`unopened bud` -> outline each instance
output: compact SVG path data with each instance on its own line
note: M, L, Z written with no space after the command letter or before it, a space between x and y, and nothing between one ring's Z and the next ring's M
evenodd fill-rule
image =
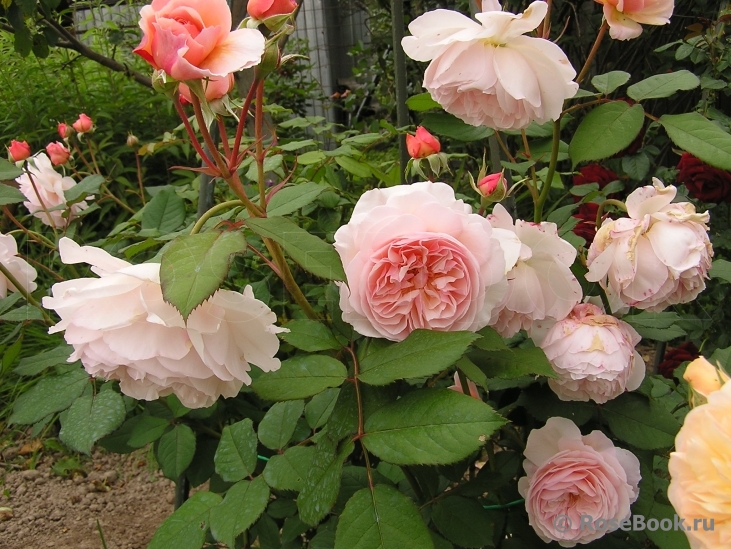
M478 181L477 186L473 185L474 189L484 198L482 199L488 202L499 202L507 196L508 191L507 182L502 172L484 176Z
M694 391L706 398L712 393L720 389L722 385L730 379L726 372L722 369L713 365L707 360L701 356L690 363L687 367L683 377L691 386Z
M269 42L263 55L260 63L256 69L258 79L260 80L277 69L280 63L281 55L277 41L275 40Z
M441 149L441 145L437 138L432 135L426 128L418 125L415 135L406 134L406 144L408 152L411 158L418 159L425 158L433 154L439 153Z
M10 161L15 162L19 162L24 160L28 158L31 154L31 149L26 141L22 141L12 140L11 144L8 148L8 156Z
M128 135L126 143L128 147L135 148L139 143L139 142L138 138L134 135L130 133Z

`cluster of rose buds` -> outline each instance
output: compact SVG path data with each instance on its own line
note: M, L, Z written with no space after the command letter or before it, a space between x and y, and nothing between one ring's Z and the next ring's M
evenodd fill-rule
M64 122L59 123L57 127L58 134L64 141L64 143L58 141L50 143L44 148L51 162L55 166L62 165L68 162L71 156L71 151L68 145L69 138L75 133L81 135L92 132L94 128L93 122L91 118L82 112L71 126ZM20 141L12 140L8 150L8 157L11 162L21 162L27 159L31 156L32 152L30 145L25 141Z

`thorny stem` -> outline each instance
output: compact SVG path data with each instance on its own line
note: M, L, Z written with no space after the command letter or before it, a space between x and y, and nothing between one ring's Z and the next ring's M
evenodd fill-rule
M315 320L320 320L320 318L309 303L294 279L284 257L282 250L276 242L268 238L263 238L263 242L269 251L272 258L280 270L280 276L285 286L296 302L302 309L308 318Z
M358 418L357 434L354 440L360 440L361 442L364 459L366 463L367 477L371 494L373 493L374 485L371 466L367 448L363 445L362 440L364 433L364 418L363 405L358 378L359 374L359 365L358 360L353 348L353 343L351 342L350 346L346 347L352 358L354 367L354 372L353 381L356 393L356 397Z
M23 232L30 238L36 242L40 243L48 247L54 251L57 249L56 245L42 235L38 233L31 231L25 227L14 217L6 205L1 207L5 215Z
M217 168L208 155L204 151L201 146L186 114L180 102L180 96L176 93L173 99L174 106L179 115L190 138L192 144L204 163L210 168L214 170Z
M221 116L217 116L217 122L218 126L225 157L230 158L231 154L228 138L225 125L225 122Z
M589 53L584 65L575 81L578 84L582 84L581 83L588 72L593 61L599 49L599 47L609 27L608 22L605 20L600 28L595 41Z
M215 205L204 213L197 221L191 230L190 234L193 235L198 233L209 219L221 211L238 206L244 206L243 202L239 200L231 200Z
M73 145L74 150L78 153L78 154L82 161L89 171L89 172L93 172L94 171L92 167L87 160L85 156L79 147L75 142Z
M0 262L0 271L16 289L25 299L29 304L37 308L41 313L48 326L53 325L53 321L47 313L37 301L32 296L10 271Z
M277 276L282 277L280 269L270 260L257 249L253 246L247 243L247 248L249 249L264 261L273 271Z
M264 178L265 174L264 169L264 165L265 155L263 147L263 134L262 130L263 116L263 109L264 81L262 80L257 87L256 93L255 116L255 144L256 150L255 155L255 159L257 166L257 174L260 203L261 208L266 209L266 190Z
M559 150L560 140L560 133L561 127L559 118L554 123L552 148L550 161L547 174L537 202L535 204L534 222L539 224L542 220L544 205L549 194L553 177L555 173Z
M87 138L86 140L89 151L92 161L94 165L96 175L97 174L101 174L94 152L93 147L93 142L89 139Z

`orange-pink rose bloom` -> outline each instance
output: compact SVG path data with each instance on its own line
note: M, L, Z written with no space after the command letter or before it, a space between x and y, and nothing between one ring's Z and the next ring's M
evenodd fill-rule
M416 159L424 158L433 154L440 152L441 148L439 141L427 130L423 127L419 126L416 131L416 135L406 134L406 144L409 155L413 158Z
M610 28L610 36L615 39L626 40L638 37L642 32L641 24L662 25L669 23L674 7L674 0L595 0L603 6L604 16Z
M134 51L153 66L178 80L189 80L224 76L259 64L264 51L265 39L257 29L238 29L231 32L231 13L226 0L153 0L152 4L142 8L140 24L143 34L142 42Z
M259 20L278 15L283 15L292 13L297 8L297 3L293 0L250 0L247 5L247 10L249 14L252 17Z
M70 150L63 145L62 143L58 142L49 143L46 147L47 152L53 165L60 165L65 163L69 160L70 156Z
M93 123L92 119L82 112L72 126L78 133L83 133L91 131L93 127Z

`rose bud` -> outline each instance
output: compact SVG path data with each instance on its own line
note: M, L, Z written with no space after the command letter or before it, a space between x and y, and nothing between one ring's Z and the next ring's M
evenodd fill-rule
M418 159L426 157L440 152L441 148L439 141L423 127L419 126L416 131L416 135L406 134L406 143L408 152L411 158Z
M66 139L72 135L74 131L73 127L65 123L59 123L57 129L59 134L61 138Z
M684 373L683 378L690 384L694 391L707 398L712 393L720 389L725 382L729 381L729 377L726 373L714 366L707 360L701 356L691 362Z
M507 182L502 172L500 173L491 174L482 178L477 184L478 191L483 198L487 199L491 202L498 202L504 199L507 195L508 191Z
M291 14L297 7L297 2L293 0L249 0L247 6L247 10L250 16L258 20L262 20L274 16Z
M62 143L58 142L54 142L47 145L46 150L48 154L53 165L60 165L66 163L70 157L70 153L69 149L65 147Z
M84 133L92 131L93 127L93 123L91 119L85 114L81 113L78 119L73 124L73 129L80 133Z
M22 141L12 140L11 144L8 148L9 156L9 160L13 162L17 162L22 161L26 159L31 155L31 151L30 147L26 141Z
M127 146L132 148L136 147L139 143L139 139L134 135L130 133L127 138L126 142Z

